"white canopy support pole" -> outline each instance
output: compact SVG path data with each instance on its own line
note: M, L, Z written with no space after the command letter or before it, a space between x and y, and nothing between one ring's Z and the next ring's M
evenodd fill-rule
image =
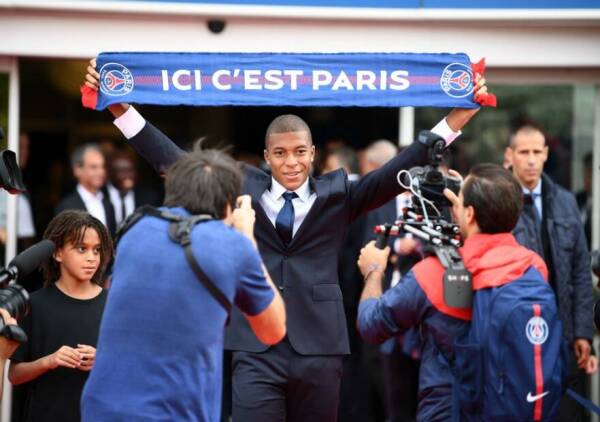
M15 57L9 59L9 71L8 124L7 136L8 140L8 149L14 151L18 154L20 128L19 127L19 86L18 59ZM9 194L7 202L7 238L5 252L5 262L8 263L16 254L16 245L17 235L16 231L17 207L17 197ZM4 388L1 406L1 421L8 422L11 420L12 388L7 378L7 368L5 368L4 383Z
M405 147L411 144L414 139L414 107L400 107L399 110L399 116L398 145L400 148Z

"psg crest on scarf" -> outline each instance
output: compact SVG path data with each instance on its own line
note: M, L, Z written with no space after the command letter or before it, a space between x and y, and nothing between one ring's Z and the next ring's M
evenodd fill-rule
M102 53L96 58L100 77L100 91L82 90L84 106L100 110L112 104L124 102L139 104L207 106L249 106L391 107L414 106L477 108L482 105L496 106L496 98L491 94L482 95L475 102L473 93L476 75L484 75L485 62L472 63L467 55L461 53L136 53Z

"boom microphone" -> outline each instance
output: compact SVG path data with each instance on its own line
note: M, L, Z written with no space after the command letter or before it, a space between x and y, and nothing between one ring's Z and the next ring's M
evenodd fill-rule
M20 253L13 259L5 269L0 272L0 286L3 286L10 281L29 274L39 267L41 263L51 257L55 249L55 243L46 239L39 242Z

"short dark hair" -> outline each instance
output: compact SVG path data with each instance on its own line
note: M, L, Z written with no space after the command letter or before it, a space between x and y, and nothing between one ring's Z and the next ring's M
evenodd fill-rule
M222 151L209 149L201 150L200 143L197 143L193 151L181 158L168 170L165 183L165 196L164 205L170 207L183 207L192 214L209 214L216 218L224 219L228 204L233 209L237 198L240 194L242 175L237 163Z
M525 135L530 135L538 133L543 137L544 141L544 145L546 145L546 141L544 133L539 127L533 124L526 124L519 127L511 134L509 142L509 147L514 150L515 146L515 141L516 137L520 134Z
M268 148L270 134L296 132L306 132L308 137L309 143L312 144L312 137L310 129L305 121L297 115L287 114L285 115L281 115L275 118L270 124L267 129L265 137L265 148Z
M101 149L98 144L92 143L86 143L75 148L71 155L71 163L72 167L79 167L83 166L84 156L87 151L92 150L99 152L103 157L104 155Z
M464 207L473 206L477 223L481 232L491 234L509 232L513 230L516 225L523 206L523 194L521 186L511 172L496 164L481 164L472 168L462 188Z
M67 210L60 213L51 220L43 235L43 239L48 239L54 242L56 249L60 249L69 243L76 244L82 242L87 229L92 229L96 231L100 239L101 246L100 251L100 265L98 269L91 279L92 282L99 285L103 285L103 277L107 266L113 255L113 244L110 236L106 228L102 222L85 211L71 210ZM44 278L44 285L46 286L57 281L61 277L60 265L53 257L43 262L41 267Z

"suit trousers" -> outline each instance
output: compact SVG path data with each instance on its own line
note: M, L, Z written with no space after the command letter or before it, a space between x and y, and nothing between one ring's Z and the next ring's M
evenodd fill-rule
M278 344L261 353L243 352L239 351L233 352L232 370L233 374L233 401L232 416L234 422L335 422L337 417L340 383L342 372L342 356L306 356L298 354L291 346L287 337Z

